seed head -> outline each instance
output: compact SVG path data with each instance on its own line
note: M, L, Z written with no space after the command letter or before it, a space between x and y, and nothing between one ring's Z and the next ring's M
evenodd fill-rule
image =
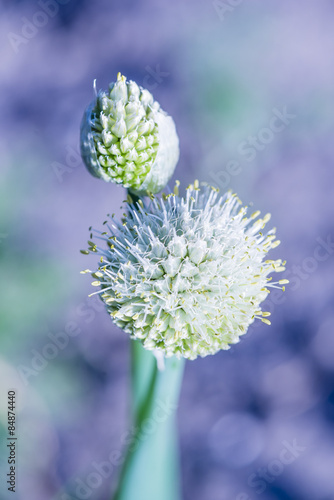
M270 313L261 311L261 304L269 294L269 287L281 288L288 280L272 282L269 274L285 270L282 260L266 260L266 253L279 244L273 228L265 234L261 232L270 218L269 214L259 219L260 211L248 216L247 211L235 194L230 193L220 196L216 189L206 186L200 187L197 181L188 188L184 197L178 196L178 185L172 194L143 199L136 206L127 203L123 222L113 218L105 223L105 232L96 232L96 242L89 241L89 251L100 254L100 265L95 273L93 285L100 288L99 293L113 321L133 338L140 340L146 349L161 351L167 358L174 355L191 359L215 353L239 341L240 336L246 333L248 327L257 318L268 324Z

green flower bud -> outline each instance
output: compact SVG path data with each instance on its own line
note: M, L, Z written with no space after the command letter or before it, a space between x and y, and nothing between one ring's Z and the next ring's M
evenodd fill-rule
M162 110L149 91L140 87L134 81L127 81L125 77L118 73L116 83L109 85L109 91L100 91L95 99L86 109L81 126L81 153L85 164L91 174L108 182L114 182L122 185L137 194L157 193L165 187L173 173L179 157L179 143L173 119Z

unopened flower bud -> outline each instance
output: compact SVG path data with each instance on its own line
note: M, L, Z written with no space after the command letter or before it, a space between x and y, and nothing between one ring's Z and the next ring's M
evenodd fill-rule
M173 119L162 110L149 91L140 87L134 81L128 81L119 73L117 77L117 81L109 86L109 91L100 91L96 98L86 109L81 126L81 154L86 165L91 174L104 180L120 184L137 194L157 193L165 187L173 173L179 157L179 143Z

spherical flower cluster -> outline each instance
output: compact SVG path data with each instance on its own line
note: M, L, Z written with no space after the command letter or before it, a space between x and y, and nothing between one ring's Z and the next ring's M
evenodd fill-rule
M121 184L138 194L157 193L165 187L173 173L179 157L179 143L173 119L162 110L149 91L142 88L132 81L128 81L119 72L116 83L110 85L108 92L100 91L96 98L86 109L81 126L81 154L86 165L91 174L104 180Z
M260 211L247 216L247 211L235 194L230 193L220 196L216 189L208 186L200 187L197 181L188 188L184 197L178 196L178 184L172 194L143 199L135 206L129 202L123 221L118 221L113 217L105 223L106 230L101 233L96 231L96 239L104 243L102 247L93 241L89 241L89 251L100 254L100 264L98 270L92 274L95 280L92 285L100 287L99 293L115 323L133 338L140 340L145 348L162 353L167 357L174 355L191 359L212 354L237 342L256 317L269 324L268 313L262 311L260 305L269 293L268 286L281 288L288 280L273 282L268 276L273 272L283 272L285 263L280 260L265 260L267 252L279 244L273 228L266 235L261 232L270 216L258 218Z

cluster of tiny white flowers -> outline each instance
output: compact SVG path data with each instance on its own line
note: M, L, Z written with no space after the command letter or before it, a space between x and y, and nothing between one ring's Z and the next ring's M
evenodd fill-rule
M282 288L288 280L271 281L269 274L285 270L282 260L265 260L267 252L279 244L275 237L275 228L263 235L261 231L270 218L269 214L259 219L260 211L247 217L247 207L243 207L235 194L230 193L220 196L215 188L209 186L199 187L198 181L189 186L184 197L178 196L178 182L172 194L143 199L135 206L128 201L123 221L117 221L113 215L105 224L106 232L95 231L94 241L89 241L89 252L95 252L101 256L98 270L92 274L95 279L93 285L102 288L98 291L114 322L134 339L139 339L146 349L163 353L166 357L175 356L191 359L215 353L237 342L256 317L269 324L268 313L262 311L260 305L269 293L268 287ZM102 248L95 239L106 243Z
M86 109L81 126L81 149L82 157L89 171L95 176L107 181L115 182L138 193L145 194L149 192L156 193L163 189L172 175L179 157L179 143L173 119L165 113L149 91L140 87L134 81L128 81L119 72L116 83L110 84L109 91L100 91L96 98Z

